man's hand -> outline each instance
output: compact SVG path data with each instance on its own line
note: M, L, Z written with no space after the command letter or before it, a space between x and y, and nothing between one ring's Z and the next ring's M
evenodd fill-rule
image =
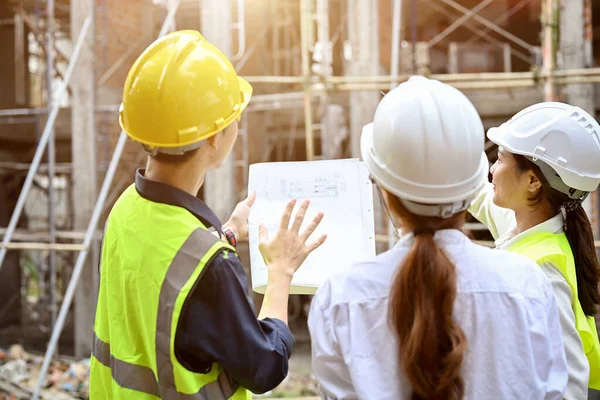
M279 319L287 324L288 304L290 286L293 275L310 253L322 245L326 238L325 233L310 244L305 243L323 219L323 214L319 213L306 227L302 233L299 233L309 205L309 201L304 201L297 211L291 227L292 213L297 200L292 199L288 204L283 214L280 226L273 238L269 239L266 225L259 226L259 248L268 269L268 280L260 312L259 319L263 319L268 317Z
M253 205L256 198L256 192L252 191L249 195L245 200L237 204L230 218L222 227L231 229L235 236L238 241L245 239L248 235L248 220L250 211L250 207Z
M318 213L314 219L307 225L304 231L300 234L300 229L303 223L310 201L306 199L300 206L291 225L292 215L296 200L292 199L287 205L282 217L280 226L273 238L269 240L267 229L265 225L261 224L259 228L259 248L269 272L269 279L283 276L291 280L294 273L301 265L310 253L318 248L325 242L327 235L323 234L317 240L307 244L307 240L316 229L323 219L323 213Z

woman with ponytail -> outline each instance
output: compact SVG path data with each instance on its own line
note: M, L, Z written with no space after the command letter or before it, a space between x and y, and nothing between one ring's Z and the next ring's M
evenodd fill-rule
M483 247L471 242L462 231L468 206L481 189L489 167L483 149L483 127L475 108L462 93L448 85L422 77L413 77L388 93L378 105L373 123L364 128L361 140L362 156L395 225L401 226L403 235L396 246L372 260L362 262L328 279L315 295L309 316L313 367L323 398L341 399L414 400L502 399L510 400L562 399L568 378L557 307L551 286L537 265L526 257Z
M476 196L469 211L489 228L496 241L496 247L521 254L535 261L552 283L559 308L563 338L569 373L569 380L565 399L583 399L600 398L600 348L594 317L598 312L600 301L600 272L594 244L593 232L582 203L589 193L597 189L600 182L600 126L585 110L562 103L546 102L527 107L501 126L488 130L488 138L499 146L498 159L491 169L492 181Z

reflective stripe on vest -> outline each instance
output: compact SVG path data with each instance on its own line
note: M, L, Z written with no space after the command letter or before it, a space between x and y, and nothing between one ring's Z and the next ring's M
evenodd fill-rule
M103 365L111 369L111 373L114 380L121 387L150 394L160 398L160 394L157 381L151 368L129 363L118 359L110 354L110 345L100 339L94 333L94 339L92 355Z
M111 369L112 377L121 387L149 394L160 397L159 386L152 370L146 367L125 362L116 358L110 354L110 345L94 335L93 351L92 354L102 365ZM234 394L238 387L235 383L231 381L226 373L222 372L216 380L201 388L197 394L193 395L187 395L178 393L178 398L185 399L200 399L205 400L228 399Z
M161 287L159 299L156 332L156 360L158 368L160 392L166 398L171 398L163 394L175 391L174 369L170 355L171 331L171 323L173 316L175 302L182 288L191 277L203 256L220 240L204 229L197 228L188 238L173 259ZM225 397L218 397L226 399L232 396L235 391Z
M509 251L523 255L541 265L549 263L558 268L568 284L573 294L572 307L575 318L576 327L582 342L590 366L589 388L600 389L600 346L594 318L585 316L578 298L575 263L571 247L565 233L557 234L543 232L529 236L512 246Z

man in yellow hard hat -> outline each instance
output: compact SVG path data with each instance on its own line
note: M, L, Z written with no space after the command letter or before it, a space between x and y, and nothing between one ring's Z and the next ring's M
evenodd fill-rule
M246 291L246 276L235 249L236 241L247 236L249 210L254 200L253 195L237 206L230 220L223 225L210 209L196 197L207 172L223 164L236 140L240 115L250 101L252 87L237 75L229 60L196 31L180 31L168 35L151 44L133 65L126 80L120 114L121 126L131 139L142 144L149 156L146 169L137 171L135 183L125 190L114 206L106 223L101 262L101 274L90 377L90 398L95 399L250 399L250 392L263 393L276 387L286 375L294 340L287 326L287 304L292 275L309 253L321 245L325 236L307 245L307 240L322 218L321 213L300 232L308 202L303 203L292 219L295 201L291 201L284 212L278 232L269 241L265 228L261 228L261 251L268 267L269 281L258 320Z

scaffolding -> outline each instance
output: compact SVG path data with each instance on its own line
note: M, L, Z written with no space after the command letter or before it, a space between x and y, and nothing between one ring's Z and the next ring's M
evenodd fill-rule
M237 20L232 25L237 41L237 50L232 58L237 69L241 70L260 46L270 51L270 63L264 62L264 71L272 71L271 75L245 76L249 82L266 89L268 93L255 95L244 117L239 145L240 149L235 165L240 170L242 193L245 189L249 162L248 114L263 112L272 117L277 112L285 112L290 119L287 135L278 135L277 140L287 143L287 154L280 153L279 158L291 160L299 126L304 125L304 148L306 160L343 156L344 152L333 155L331 137L339 134L336 122L336 96L345 93L379 93L389 90L416 73L422 73L463 90L487 90L517 88L529 88L541 91L546 100L557 100L557 88L562 85L600 83L600 68L582 68L556 69L559 16L557 0L542 0L542 49L538 48L507 31L499 25L533 0L520 0L492 22L479 14L492 1L484 0L469 9L453 0L419 0L442 13L452 9L455 21L424 44L427 51L445 40L458 28L467 28L480 38L503 51L505 72L431 74L420 68L419 45L416 41L416 0L392 0L391 53L390 74L336 75L334 71L334 48L346 53L348 49L341 39L344 33L353 28L348 26L350 18L367 18L359 14L362 9L371 16L376 0L268 0L272 18L256 36L260 39L250 44L246 37L245 0L236 0ZM119 194L128 177L122 177L112 185L127 139L124 131L119 134L109 163L101 167L104 179L86 230L64 231L57 230L54 212L56 173L71 173L73 167L68 164L57 164L55 154L55 124L64 96L68 94L70 80L94 18L88 16L83 22L71 55L67 57L55 44L54 0L46 1L45 38L41 28L41 8L36 0L34 20L20 6L16 15L30 27L46 58L46 104L40 108L0 110L0 123L15 123L27 118L47 118L31 164L0 162L0 169L27 172L24 184L7 228L0 230L3 239L0 245L0 271L7 251L12 249L48 251L50 325L52 332L34 398L38 397L51 359L57 347L82 270L100 235L98 227L102 217ZM42 171L48 176L48 232L18 231L17 226L36 176ZM56 289L56 252L75 252L77 258L59 310ZM124 66L129 58L139 52L152 37L143 37L134 43L109 68L103 55L105 70L96 85L102 85ZM177 11L184 0L165 2L167 13L160 30L159 37L174 28ZM104 119L116 114L119 105L99 105L91 112ZM511 72L511 56L533 64L529 72ZM336 24L332 24L331 6L334 1L347 13ZM388 232L376 235L377 242L393 244L393 236L388 223L380 223L380 227L388 227ZM102 124L105 138L104 150L108 155L110 146L106 124ZM344 137L350 142L358 140L360 132L352 131ZM98 5L102 20L106 17L106 0ZM61 84L55 91L52 84L54 73L62 79ZM402 39L404 28L410 28L411 42ZM60 73L57 61L68 64L65 73ZM481 224L471 224L467 228L474 230L485 230ZM134 164L140 164L144 158L142 152L134 160ZM449 46L450 54L456 55L456 46ZM586 15L591 15L591 2L584 2L589 9ZM506 42L493 38L491 32L503 38ZM411 26L403 27L403 21L411 20ZM270 150L263 155L264 162L269 159ZM374 44L367 41L358 45L364 47ZM59 238L76 243L58 243ZM411 52L400 52L406 45ZM46 152L47 163L41 163ZM347 3L358 7L354 11ZM471 46L474 39L465 44Z

